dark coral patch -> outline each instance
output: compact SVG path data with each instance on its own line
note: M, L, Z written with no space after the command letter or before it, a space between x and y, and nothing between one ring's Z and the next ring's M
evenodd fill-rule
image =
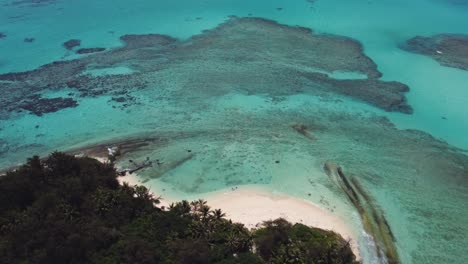
M407 101L403 93L410 91L407 85L397 82L390 82L375 80L339 80L330 78L324 74L318 73L307 73L303 75L316 84L320 84L318 87L336 92L336 93L356 98L388 111L399 112L410 114L414 111Z
M151 47L155 47L166 46L174 43L178 40L176 39L166 35L157 34L153 34L139 35L127 34L129 35L124 35L119 38L125 43L126 48L131 49L138 48Z
M104 48L81 48L83 49L79 49L75 52L78 54L88 54L92 53L101 52L107 50Z
M125 108L136 103L136 98L128 94L124 93L121 94L123 95L112 97L110 101L109 99L109 103L114 102L119 104L116 105L112 105L113 108L125 109Z
M410 39L400 46L401 49L411 52L429 56L436 60L442 65L449 67L460 68L458 69L468 70L468 35L454 34L441 34L430 37L417 36Z
M81 45L81 40L75 39L71 39L63 43L63 45L67 50L71 50Z
M127 100L127 98L123 97L112 97L111 100L116 102L120 102L120 103L128 101Z
M64 98L60 97L56 98L41 98L38 96L31 96L31 97L23 101L20 106L21 108L30 112L38 116L42 116L44 114L58 111L65 108L73 108L78 106L78 102L71 98Z

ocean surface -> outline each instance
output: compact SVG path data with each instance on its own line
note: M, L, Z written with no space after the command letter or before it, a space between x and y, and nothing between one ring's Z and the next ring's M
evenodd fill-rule
M52 62L78 60L83 66L76 82L55 82L62 68L56 67L36 72L44 86L27 79L21 89L12 88L18 77L0 79L0 169L23 163L31 155L46 155L54 150L69 151L95 146L126 146L127 150L117 164L122 167L132 167L128 160L141 161L148 159L157 164L138 173L155 192L182 197L247 184L258 184L316 203L345 219L357 231L364 263L385 263L385 258L375 253L354 207L324 172L323 164L331 159L359 182L388 221L402 263L468 263L468 71L444 66L428 56L408 52L400 48L405 41L414 37L441 34L468 34L468 1L460 0L254 0L190 0L168 1L156 0L114 1L28 0L0 0L0 74L30 71ZM370 98L352 93L353 85L370 77L377 70L383 75L376 82L401 83L410 88L403 94L412 111L394 111L373 102L386 94ZM128 34L151 34L169 35L171 47L131 49L119 37ZM81 39L80 48L105 48L104 55L77 54L77 48L67 49L62 44L71 39ZM371 69L349 62L367 55L378 68ZM54 104L53 98L68 98L53 111L40 103ZM344 50L353 50L349 58L335 55ZM320 36L308 43L307 34ZM316 52L318 48L332 52Z

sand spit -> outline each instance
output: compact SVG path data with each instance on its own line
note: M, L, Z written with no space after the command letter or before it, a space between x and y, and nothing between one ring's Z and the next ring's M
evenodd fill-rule
M343 238L351 240L352 248L357 256L359 252L357 246L357 236L345 222L340 218L326 210L310 202L281 193L273 192L267 188L252 186L242 186L233 190L227 189L215 192L200 195L203 199L207 200L209 205L214 208L221 208L226 214L226 216L236 222L241 222L249 228L254 228L260 226L263 221L272 220L281 217L293 223L299 223L327 230L331 230L340 234Z
M249 229L260 227L264 221L273 220L281 217L293 223L299 223L327 230L331 230L339 234L344 238L351 241L352 250L359 259L360 257L357 241L357 235L342 219L326 210L310 202L284 194L272 191L266 187L251 185L246 185L233 188L227 188L222 190L183 197L173 197L164 195L161 200L160 207L168 207L173 203L184 199L189 201L203 199L207 201L209 206L213 208L220 209L226 213L226 217L234 222L238 222L242 223ZM132 186L137 185L144 185L135 173L131 174L127 173L123 176L118 178L120 184L127 183Z

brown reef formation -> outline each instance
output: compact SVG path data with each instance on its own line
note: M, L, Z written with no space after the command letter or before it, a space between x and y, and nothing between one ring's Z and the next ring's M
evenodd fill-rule
M81 45L81 40L77 39L71 39L67 41L66 41L62 44L67 50L71 50Z
M380 258L383 253L389 264L395 264L400 262L397 250L395 244L395 238L388 223L383 214L375 204L371 198L361 186L356 178L345 175L341 167L332 161L327 161L324 165L324 169L327 174L332 180L343 192L359 214L364 228L367 233L373 237L376 245L376 253Z
M273 96L279 96L305 93L326 96L333 95L348 97L376 106L387 111L412 112L411 107L407 104L404 94L409 88L404 84L379 80L381 74L372 60L366 56L360 43L349 38L334 35L318 34L307 28L282 25L272 21L259 18L232 18L216 28L182 41L167 36L155 34L141 35L127 35L120 37L125 46L103 52L93 53L83 58L65 61L57 61L26 72L0 74L0 89L7 95L0 100L3 106L0 111L15 112L25 96L33 94L41 94L45 89L52 90L67 87L77 90L79 96L83 97L104 95L121 96L137 90L157 87L172 98L188 98L195 96L223 95L234 91L246 94L265 94ZM92 76L85 73L87 70L116 67L123 66L131 68L134 72L123 75ZM352 80L337 80L328 75L336 71L359 73L367 75L368 79ZM63 44L68 49L72 49L79 45L79 40L71 40Z
M41 98L37 95L33 95L25 99L20 106L20 108L38 116L42 116L43 114L48 113L55 112L65 108L73 108L79 105L78 104L77 101L71 98L55 97L57 98Z
M97 47L99 48L82 48L77 50L76 53L79 54L88 54L92 53L101 52L107 50L104 48Z
M410 52L421 54L432 57L442 65L449 67L458 68L464 70L468 70L468 35L454 34L440 34L429 37L417 36L406 41L406 43L400 46L403 49Z

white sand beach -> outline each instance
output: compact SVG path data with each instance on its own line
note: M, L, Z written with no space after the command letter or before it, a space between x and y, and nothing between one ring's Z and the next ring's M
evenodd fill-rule
M334 231L342 235L345 239L354 237L353 233L342 220L328 211L319 207L312 203L290 196L269 191L265 188L250 186L241 186L233 191L229 190L206 194L201 197L208 201L209 205L214 208L221 208L228 215L226 216L234 221L243 223L249 228L253 228L263 221L276 219L280 217L284 218L293 223L299 223L320 228Z
M332 213L310 202L287 195L274 192L263 187L246 185L234 189L228 189L206 194L199 195L200 198L205 199L212 208L220 208L226 213L226 217L233 221L242 223L249 228L254 228L260 226L263 221L273 220L281 217L293 223L300 223L305 225L333 231L340 234L343 238L351 240L351 245L354 252L359 259L359 252L357 244L357 235L345 223L345 221Z

